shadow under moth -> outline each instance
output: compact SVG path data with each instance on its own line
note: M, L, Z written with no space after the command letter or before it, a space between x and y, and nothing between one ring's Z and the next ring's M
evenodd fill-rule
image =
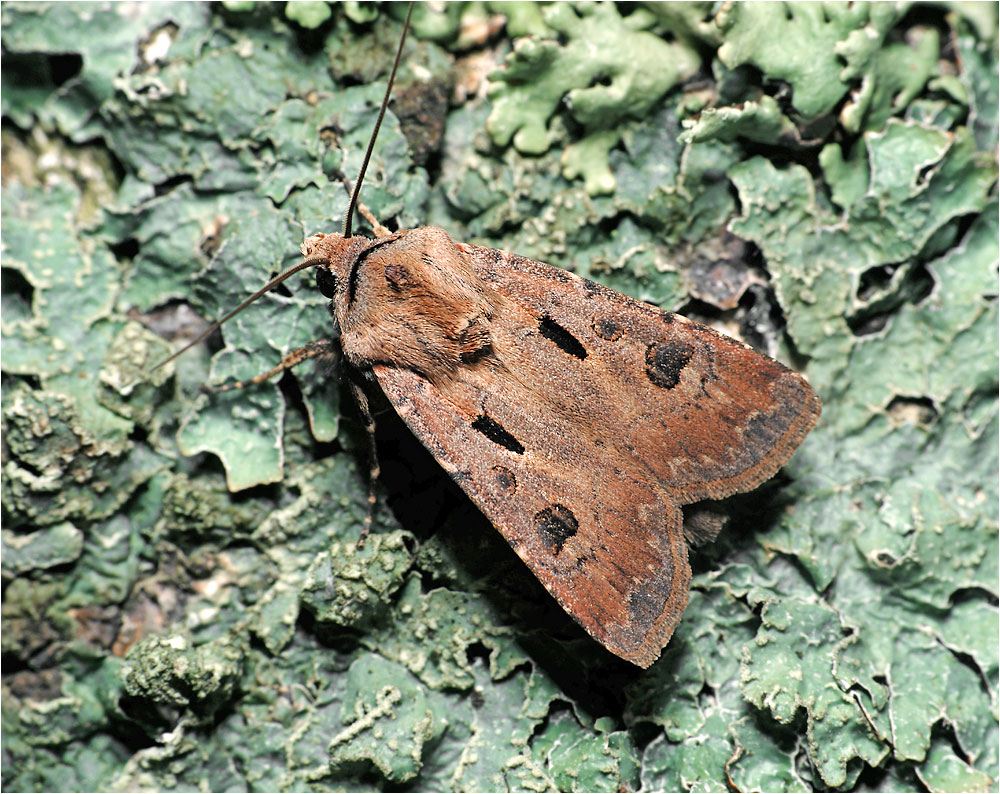
M681 506L755 489L786 463L820 416L820 401L802 376L747 346L709 328L561 270L503 251L455 242L440 228L425 227L389 233L372 218L376 239L352 235L351 226L365 167L355 184L343 234L314 235L302 245L305 260L281 275L200 337L295 272L314 266L320 291L327 297L340 340L315 343L291 354L262 380L308 357L328 354L336 344L348 368L377 384L408 427L492 523L562 607L609 651L645 669L655 661L675 630L688 601L691 576ZM381 111L385 113L395 72L394 65ZM356 391L365 414L368 402Z

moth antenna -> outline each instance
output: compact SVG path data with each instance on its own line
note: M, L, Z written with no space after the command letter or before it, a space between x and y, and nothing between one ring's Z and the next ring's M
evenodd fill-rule
M414 2L411 1L406 18L394 62L390 74L387 87L376 123L358 176L356 180L345 219L343 233L343 238L350 238L352 231L352 220L365 174L373 151L374 145L390 99L391 93L410 23Z
M387 108L411 19L414 3L411 1L381 107L359 174L352 192L349 206L345 219L343 235L346 239L351 236L353 214L358 205L358 198L365 174L370 161L376 139ZM318 265L327 263L327 259L306 259L278 276L226 314L193 340L153 367L154 370L166 365L202 341L234 316L291 276L304 269ZM375 226L385 232L389 232L376 221Z
M391 231L386 227L381 224L364 202L357 201L357 210L369 223L372 227L377 238L382 238L391 236ZM353 191L350 181L345 177L341 175L341 181L345 188L347 195L350 197Z
M202 341L235 315L241 312L261 297L272 290L291 276L307 268L327 263L327 259L314 258L304 260L278 275L255 293L214 323L207 329L194 339L162 361L154 366L153 370L159 369L175 359Z

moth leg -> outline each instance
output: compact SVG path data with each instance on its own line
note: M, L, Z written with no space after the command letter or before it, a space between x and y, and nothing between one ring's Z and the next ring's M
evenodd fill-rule
M357 543L358 548L363 547L366 539L371 530L376 502L376 483L380 476L375 433L376 428L375 421L370 409L368 399L361 385L352 378L348 378L351 389L365 424L365 430L367 434L369 443L369 489L367 503L367 509L362 530Z
M236 389L240 389L267 381L274 376L297 365L303 361L312 358L328 358L336 362L339 352L336 342L329 339L324 339L312 342L287 354L277 366L248 380L217 386L202 386L203 390L213 393L218 393Z
M383 238L391 236L392 232L386 227L379 222L372 212L366 205L359 201L357 207L358 210L362 215L370 224L373 228L376 238Z
M392 232L386 227L381 224L370 209L362 202L358 200L356 208L359 213L367 220L372 227L376 238L383 238L391 236ZM349 196L352 194L352 188L349 180L345 177L341 177Z

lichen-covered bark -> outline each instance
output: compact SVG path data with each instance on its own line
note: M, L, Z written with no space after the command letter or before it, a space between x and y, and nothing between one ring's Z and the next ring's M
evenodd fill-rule
M648 790L995 789L998 772L997 97L996 6L807 4L654 4L636 7L469 3L417 8L398 88L407 99L385 123L362 199L384 223L443 226L454 239L518 252L738 333L806 374L824 401L824 417L776 482L728 506L731 520L716 542L692 555L692 600L663 658L643 674L610 656L578 630L391 413L379 413L383 478L371 545L354 549L367 508L365 437L335 368L302 366L280 384L210 395L197 386L257 375L292 349L332 332L324 300L304 276L232 320L214 343L155 371L152 365L295 259L306 235L338 229L347 200L339 176L355 178L406 8L360 4L3 4L3 786L12 790L191 789ZM651 77L647 61L674 58Z

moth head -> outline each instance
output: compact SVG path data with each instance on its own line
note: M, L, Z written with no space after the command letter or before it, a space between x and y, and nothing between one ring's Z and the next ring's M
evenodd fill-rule
M494 287L483 279L471 260L441 228L423 227L364 242L359 250L352 239L346 258L330 265L337 279L332 307L341 333L341 344L349 362L361 368L379 363L418 371L433 381L450 376L466 361L483 359L492 346L489 326L502 301Z
M355 209L359 209L370 218L371 214L358 200L364 177L381 124L387 108L414 7L412 2L408 11L381 107L358 178L352 191L345 181L351 196L342 234L320 234L307 238L301 248L305 259L282 273L216 322L195 339L154 367L162 367L210 335L224 323L297 272L312 267L317 268L317 285L322 294L331 300L335 307L335 316L338 322L343 315L344 294L353 290L351 275L355 273L362 254L366 249L384 242L384 238L373 241L363 237L352 235L352 220ZM389 234L374 219L376 234Z
M343 286L349 278L354 263L365 250L377 241L361 236L345 237L338 233L313 235L305 240L300 249L305 257L303 261L315 263L316 271L317 287L325 297L333 299L338 288Z

